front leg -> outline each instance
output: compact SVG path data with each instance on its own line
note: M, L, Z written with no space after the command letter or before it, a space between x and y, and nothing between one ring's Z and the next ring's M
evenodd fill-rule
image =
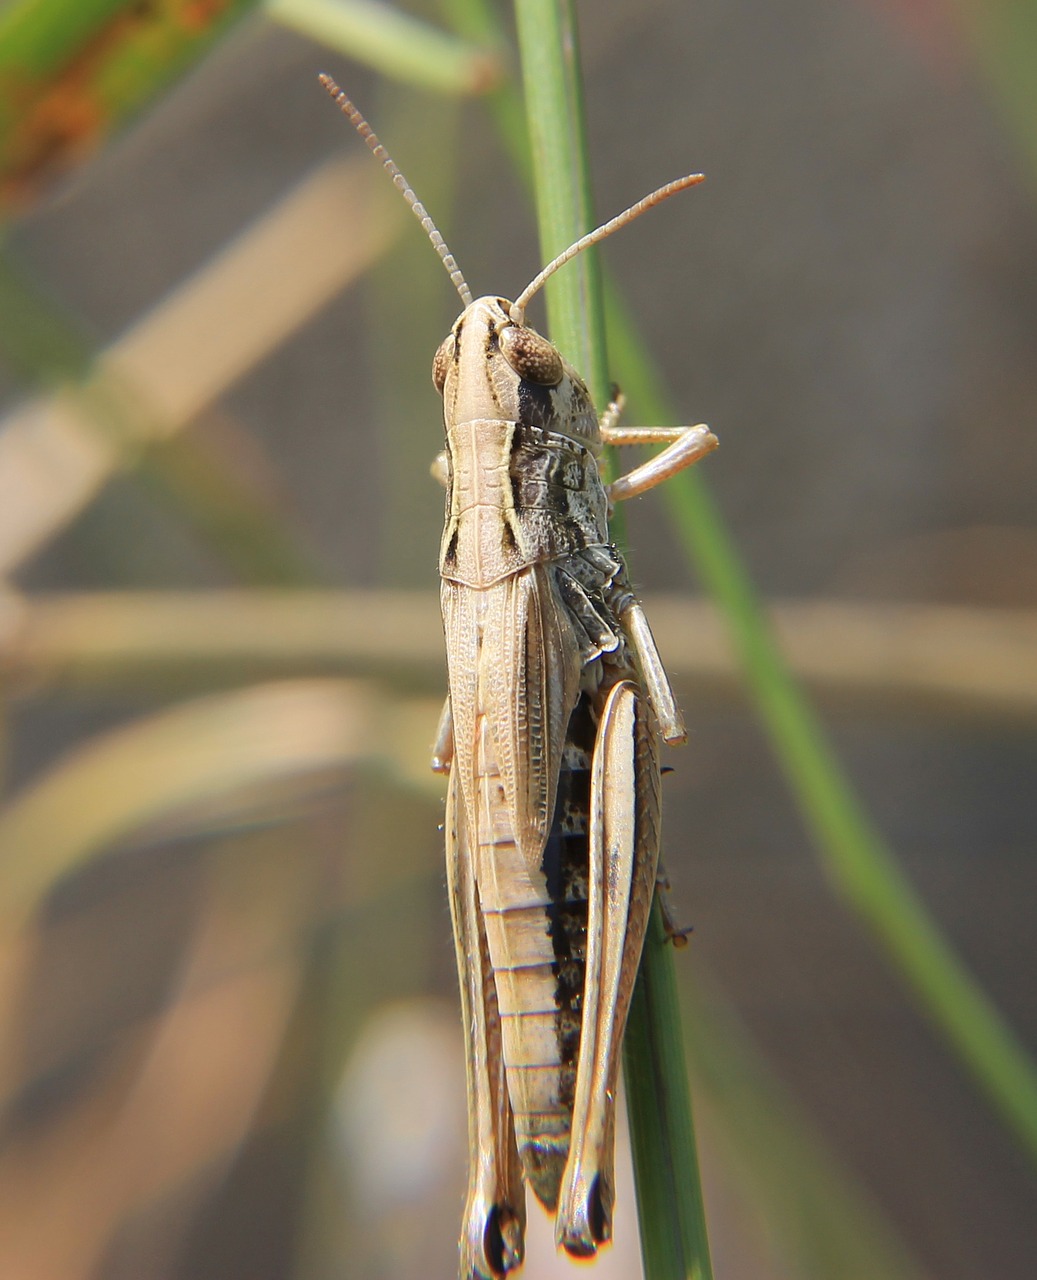
M652 633L645 612L629 590L625 588L616 604L616 613L635 655L645 692L655 714L661 737L669 746L684 742L687 736L683 718Z
M449 453L445 450L437 455L430 466L430 473L434 480L445 488L449 488L451 475L451 467Z
M453 726L451 700L447 695L438 722L431 760L431 768L433 772L445 774L449 772L454 757Z
M468 1094L469 1181L460 1242L460 1280L499 1280L522 1265L524 1249L525 1198L501 1047L501 1030L496 991L478 896L456 764L450 774L446 814L447 874L459 976L465 1045Z
M718 446L718 441L706 425L668 428L634 427L622 428L606 423L604 418L600 429L604 444L620 446L669 442L667 447L654 457L605 487L612 503L638 496L698 461Z
M589 881L586 973L570 1150L560 1191L555 1238L571 1255L588 1256L610 1239L614 1186L615 1099L621 1044L654 891L658 853L660 798L655 725L633 682L622 681L609 692L598 728L592 765L589 831Z

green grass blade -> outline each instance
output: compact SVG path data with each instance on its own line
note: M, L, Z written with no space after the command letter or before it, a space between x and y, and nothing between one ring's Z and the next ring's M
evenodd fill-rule
M670 952L664 945L656 907L628 1023L625 1062L644 1264L648 1280L683 1277L711 1280L711 1270L691 1120L691 1110ZM574 18L569 4L551 0L521 0L516 12L534 162L541 243L545 261L593 226ZM551 337L585 376L599 404L608 398L608 382L600 283L592 251L579 256L547 285Z
M1033 74L1037 52L1037 3L1033 0L986 0L981 5L972 0L951 0L948 7L959 32L968 44L989 85L995 106L1025 160L1031 190L1037 194L1037 77Z
M374 68L388 77L443 93L460 95L484 92L498 79L500 69L492 52L452 35L392 6L375 0L266 0L265 11L270 17L335 50Z
M584 116L573 20L566 3L525 2L515 4L532 155L541 252L546 263L594 225L583 122ZM552 340L584 377L596 403L607 403L609 384L600 274L595 249L583 252L545 285L549 326Z
M624 1048L624 1067L644 1270L647 1280L663 1277L686 1277L690 1280L710 1280L712 1272L685 1057L681 1010L671 946L664 932L659 904L655 901L627 1027Z
M187 69L254 4L256 0L227 0L224 4L197 5L189 20L181 5L141 3L137 0L12 0L0 6L0 211L18 211L30 203L47 183L82 160Z

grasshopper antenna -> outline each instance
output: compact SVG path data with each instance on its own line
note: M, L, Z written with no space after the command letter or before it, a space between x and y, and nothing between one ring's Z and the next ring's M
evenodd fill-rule
M429 214L405 178L360 112L331 76L323 73L317 78L356 129L377 159L379 159L424 229L448 273L453 284L466 307L472 303L473 296L458 265Z
M529 302L555 272L580 252L606 238L613 233L633 221L646 211L673 195L704 180L704 174L692 174L672 181L654 191L624 211L577 240L540 271L511 306L510 317L514 323L521 325L524 321L524 313Z

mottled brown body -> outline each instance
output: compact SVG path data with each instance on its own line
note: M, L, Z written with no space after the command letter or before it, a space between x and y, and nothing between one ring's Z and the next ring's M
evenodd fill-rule
M586 386L544 338L512 319L512 303L485 297L469 304L435 357L434 380L444 396L446 517L440 561L450 692L443 756L450 756L448 862L469 1056L471 1179L462 1240L462 1276L497 1277L521 1264L524 1209L520 1173L555 1218L558 1241L576 1255L591 1255L610 1235L613 1187L614 1104L620 1045L653 893L658 855L659 783L656 713L641 687L661 688L672 739L683 734L653 643L608 530L609 496L597 467L602 435Z
M556 1240L572 1254L590 1256L611 1234L615 1097L619 1051L655 883L659 821L658 740L681 742L684 725L643 612L629 589L622 560L608 538L609 505L644 492L717 446L707 427L618 428L618 403L598 419L585 384L551 344L524 323L525 307L550 275L579 252L703 177L695 174L671 181L573 244L544 268L515 301L473 294L428 214L359 111L328 75L320 80L384 166L420 221L466 306L432 363L434 384L443 397L447 447L433 468L448 492L440 562L450 692L438 732L433 767L450 773L447 803L447 864L467 1050L470 1174L461 1239L461 1280L494 1280L522 1264L525 1215L523 1176L556 1218ZM606 486L596 464L603 444L665 444L660 454Z

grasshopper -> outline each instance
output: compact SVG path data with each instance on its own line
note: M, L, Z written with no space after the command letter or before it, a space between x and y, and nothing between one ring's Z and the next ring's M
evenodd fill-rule
M447 867L466 1045L469 1110L469 1182L460 1242L461 1280L496 1280L522 1265L526 1181L556 1220L556 1242L574 1256L589 1257L611 1236L616 1088L621 1042L657 877L660 813L658 742L683 742L685 728L648 624L607 527L611 504L642 493L717 447L708 427L620 428L618 398L599 419L584 381L550 342L525 323L525 308L550 275L576 254L702 176L695 174L668 184L578 241L542 270L514 302L493 295L475 299L431 219L362 116L329 76L320 80L383 164L425 228L465 306L433 360L433 383L443 399L446 448L432 469L448 490L439 569L450 690L438 731L433 767L449 774L446 821ZM653 459L606 485L598 469L602 445L667 444Z

